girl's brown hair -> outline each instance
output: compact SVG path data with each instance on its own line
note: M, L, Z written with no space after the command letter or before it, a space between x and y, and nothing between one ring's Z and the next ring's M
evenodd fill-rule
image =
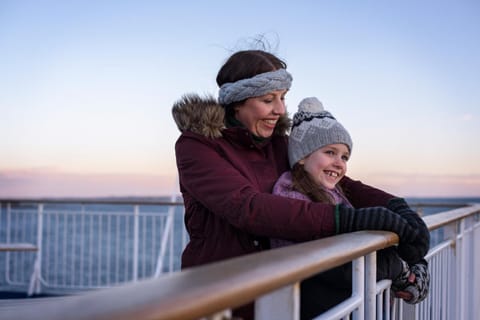
M330 204L335 204L334 199L332 199L330 195L316 184L311 177L305 170L303 165L297 162L293 167L291 171L292 177L292 182L293 189L309 197L312 201Z

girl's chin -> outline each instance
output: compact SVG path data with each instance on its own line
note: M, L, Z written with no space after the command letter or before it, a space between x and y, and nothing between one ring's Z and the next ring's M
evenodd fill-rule
M335 183L322 183L323 188L331 190L334 189L337 183L338 182L333 182Z

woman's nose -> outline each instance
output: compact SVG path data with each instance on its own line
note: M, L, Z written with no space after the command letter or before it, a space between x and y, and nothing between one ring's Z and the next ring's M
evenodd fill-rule
M286 110L285 104L283 100L277 99L279 100L275 101L273 109L273 113L276 114L281 115L285 114Z

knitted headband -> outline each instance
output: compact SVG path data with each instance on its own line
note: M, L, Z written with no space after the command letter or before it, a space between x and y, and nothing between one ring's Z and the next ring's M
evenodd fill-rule
M219 92L219 103L224 106L236 102L244 100L248 98L262 96L272 91L288 89L291 87L292 77L285 69L279 69L274 71L259 74L251 78L244 79L234 82L226 83L221 86Z

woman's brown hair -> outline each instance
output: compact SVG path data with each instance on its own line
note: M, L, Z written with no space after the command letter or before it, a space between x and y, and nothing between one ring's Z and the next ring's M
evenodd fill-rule
M268 52L260 50L246 50L242 51L239 51L230 56L223 66L220 69L216 77L216 81L219 87L226 83L232 82L253 77L259 74L280 69L286 69L286 63L274 55Z

